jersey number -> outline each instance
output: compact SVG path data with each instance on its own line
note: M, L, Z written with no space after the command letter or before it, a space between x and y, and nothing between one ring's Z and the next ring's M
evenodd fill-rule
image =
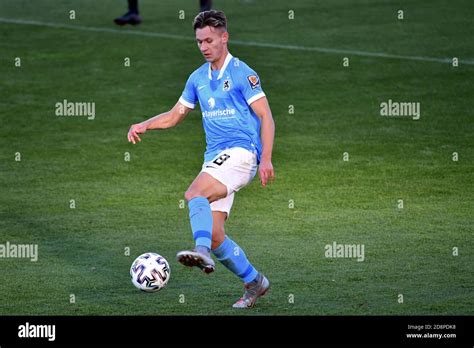
M226 154L224 154L220 156L213 161L213 163L214 163L220 166L221 165L229 158L230 158L230 156Z

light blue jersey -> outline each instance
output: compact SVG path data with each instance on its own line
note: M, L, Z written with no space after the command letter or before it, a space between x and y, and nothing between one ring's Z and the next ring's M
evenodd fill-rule
M204 160L208 161L213 159L219 152L232 147L241 147L257 154L258 163L260 160L261 151L260 130L260 120L250 107L251 103L265 96L260 84L259 76L246 64L228 53L221 70L211 70L211 63L206 63L192 73L189 77L179 102L187 107L194 109L198 101L200 105L207 144Z

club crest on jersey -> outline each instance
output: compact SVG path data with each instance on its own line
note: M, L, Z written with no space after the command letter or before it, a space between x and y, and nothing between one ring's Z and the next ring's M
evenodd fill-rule
M208 104L209 106L212 110L215 106L215 100L212 96L210 99L209 97Z
M231 86L231 84L230 80L226 79L223 84L223 91L229 91Z
M250 75L248 76L247 77L248 81L252 89L254 89L260 86L260 82L258 76L254 75Z

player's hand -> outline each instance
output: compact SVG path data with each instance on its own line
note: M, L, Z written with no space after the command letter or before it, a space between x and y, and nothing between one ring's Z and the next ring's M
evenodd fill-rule
M259 166L259 174L262 185L263 186L265 187L269 181L273 181L275 177L274 172L273 166L270 160L266 160L262 159Z
M132 144L136 144L137 141L141 141L141 139L138 135L138 134L142 134L146 132L147 128L146 126L140 123L139 124L135 124L131 126L127 136L128 137L128 141L134 143Z

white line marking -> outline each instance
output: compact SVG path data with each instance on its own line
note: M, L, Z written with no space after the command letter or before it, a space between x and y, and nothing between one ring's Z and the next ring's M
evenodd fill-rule
M338 49L318 47L313 47L293 45L276 44L248 41L232 40L230 44L267 48L291 50L317 52L333 54L338 54L353 55L365 57L385 58L390 59L408 60L432 62L445 63L452 64L452 58L440 58L421 56L414 56L402 55L379 52L370 52L355 50ZM31 25L56 28L95 32L100 32L113 33L163 38L179 40L195 41L195 38L187 36L163 33L134 30L133 31L108 28L93 27L89 27L77 25L71 25L58 23L44 22L29 20L14 19L0 18L0 23L26 25ZM474 65L474 60L463 60L459 59L459 64Z
M105 28L93 27L89 27L77 25L72 25L57 23L43 22L28 20L14 19L0 18L0 23L41 26L56 28L76 30L82 31L99 32L103 32L124 34L165 38L183 40L190 40L195 41L195 39L187 36L152 32L136 31L130 31L117 29Z

